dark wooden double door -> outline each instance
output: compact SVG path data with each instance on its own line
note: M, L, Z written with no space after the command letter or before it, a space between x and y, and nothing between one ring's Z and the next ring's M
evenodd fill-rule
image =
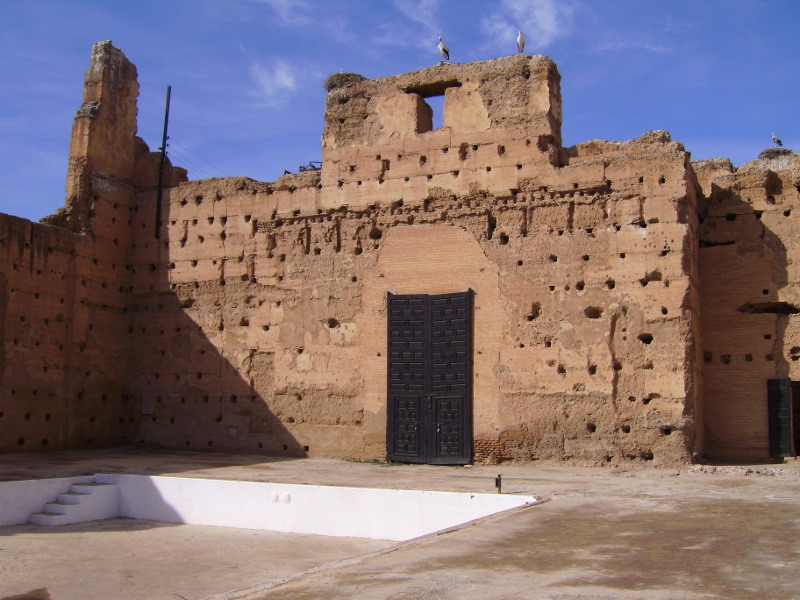
M768 379L768 413L769 453L771 457L786 457L797 456L800 451L800 381L793 381L788 379Z
M473 291L440 295L387 295L388 315L388 398L387 457L389 461L450 465L470 463L472 442L472 303Z

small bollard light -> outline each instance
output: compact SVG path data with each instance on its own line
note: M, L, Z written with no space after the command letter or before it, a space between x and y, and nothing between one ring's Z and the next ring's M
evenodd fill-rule
M502 475L500 474L499 473L495 480L495 485L497 489L498 494L502 494Z

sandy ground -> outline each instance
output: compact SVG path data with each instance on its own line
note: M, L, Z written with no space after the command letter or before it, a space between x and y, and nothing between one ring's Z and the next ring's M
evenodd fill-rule
M0 481L110 472L373 487L493 492L495 475L502 472L504 492L532 494L547 500L543 504L500 514L442 533L403 543L297 535L119 519L51 528L22 525L0 527L0 600L147 599L318 599L443 600L500 599L601 600L621 598L684 599L800 599L800 460L781 465L689 466L678 469L595 469L533 464L465 468L357 463L320 459L282 460L259 457L180 453L145 453L116 451L0 455Z

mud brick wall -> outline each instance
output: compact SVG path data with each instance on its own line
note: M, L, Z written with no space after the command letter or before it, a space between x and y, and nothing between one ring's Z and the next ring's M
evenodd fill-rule
M135 191L154 186L158 156L150 153L143 141L136 137L136 68L109 42L95 43L85 80L83 100L73 125L68 168L65 207L39 224L0 214L0 335L0 451L99 447L131 442L132 407L128 391L132 365L129 341L130 252L139 233L133 229ZM179 180L183 172L169 170L167 181Z
M5 317L2 333L5 355L0 374L0 447L4 451L22 451L106 446L126 441L124 417L127 411L126 379L128 374L127 327L124 323L128 289L124 249L102 236L80 235L60 228L32 223L2 215L0 219L0 249L4 270L0 312ZM101 213L103 201L99 199L92 205Z
M472 432L474 461L569 460L579 464L685 463L705 454L720 458L766 458L766 379L794 376L800 352L795 264L798 158L792 152L766 156L737 170L724 160L690 163L689 154L663 130L624 143L593 140L567 148L561 146L560 74L547 57L521 55L467 65L443 64L420 71L371 80L350 74L334 75L328 82L321 168L262 183L244 177L186 181L185 172L168 164L160 222L156 223L158 158L136 135L136 70L118 50L106 42L95 44L71 143L65 208L39 224L0 215L0 451L134 444L138 446L371 460L386 458L387 398L387 295L474 292ZM427 97L444 96L442 127L435 129Z
M800 309L797 241L800 213L800 161L796 155L776 153L772 158L765 157L736 170L725 160L701 161L695 165L708 199L701 215L700 259L703 311L703 361L707 456L723 459L765 458L769 456L766 380L778 378L800 379L800 322L796 316Z
M271 185L240 178L185 183L171 191L163 249L136 247L132 336L144 383L136 394L147 408L140 424L140 444L369 458L384 457L386 417L386 293L439 293L475 289L475 362L474 435L487 448L475 454L480 460L570 458L591 463L631 460L686 461L693 448L696 393L684 371L692 363L693 273L685 254L696 226L693 192L687 192L687 158L681 147L658 134L625 144L594 142L567 152L564 167L551 167L550 179L521 179L515 192L499 198L479 190L465 196L437 187L419 201L378 202L363 208L308 209L320 194L318 174L308 173ZM149 223L152 215L140 209L137 218Z

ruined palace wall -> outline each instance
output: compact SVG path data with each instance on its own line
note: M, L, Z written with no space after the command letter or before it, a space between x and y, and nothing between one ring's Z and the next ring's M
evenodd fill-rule
M112 240L70 232L63 229L0 215L0 279L5 283L0 288L0 313L5 324L1 331L5 360L0 362L0 451L21 451L91 447L118 444L125 440L123 420L126 401L124 383L127 373L127 355L124 349L128 326L123 321L127 292L126 266Z
M0 214L0 339L0 437L0 451L27 451L33 449L64 448L66 417L63 402L63 393L68 332L68 319L72 303L74 260L70 253L75 247L75 234L55 228L38 226L25 220Z
M156 184L158 159L136 135L136 69L109 41L94 44L81 102L73 124L67 178L65 207L38 224L0 214L0 341L4 360L0 360L0 451L96 447L127 443L133 410L127 389L132 374L129 351L131 272L129 253L133 246L133 221L137 206L132 202L138 189L150 189ZM166 180L168 186L186 174L169 168ZM155 232L154 218L148 231Z
M690 384L693 310L691 273L694 197L687 192L687 157L677 143L645 138L622 144L594 142L569 150L564 168L548 167L550 176L517 181L519 189L500 198L480 191L465 195L433 186L419 202L377 197L370 207L322 209L316 174L284 178L280 186L239 178L189 182L171 190L164 245L146 247L137 239L134 257L133 344L141 385L136 394L145 408L139 424L138 441L162 446L371 458L385 457L386 398L386 293L432 293L475 289L475 357L474 431L477 460L571 457L591 463L637 459L666 463L687 459L694 445L694 392ZM133 230L152 219L142 199Z
M137 233L132 254L131 342L136 373L137 441L146 445L382 459L386 451L386 294L475 292L473 433L476 460L571 458L591 463L631 460L686 461L698 447L697 321L695 182L683 148L658 131L627 143L592 142L560 149L559 75L548 58L522 56L471 65L442 65L421 72L337 86L328 94L322 170L285 176L271 185L241 178L187 182L171 190L160 245ZM424 97L445 95L444 127L431 131ZM154 219L152 197L139 193L133 231L143 230Z
M133 411L128 390L131 368L129 347L131 274L129 257L136 206L132 204L134 185L101 173L85 176L85 186L89 199L82 205L87 217L74 220L80 232L0 215L0 279L6 284L0 287L0 315L5 325L0 331L6 360L0 362L0 410L3 426L0 430L0 449L7 451L99 447L129 442L128 432ZM138 169L143 176L153 171L153 155L139 154ZM59 222L71 222L71 214L54 216ZM155 229L153 220L148 224L151 235Z
M522 179L536 177L557 162L561 138L560 76L553 62L544 56L515 55L484 63L442 64L425 70L335 87L326 98L326 124L323 134L322 209L347 205L352 208L368 206L376 201L422 201L432 188L444 188L462 196L468 195L474 187L499 196L509 195ZM430 109L423 98L438 95L444 96L442 128L431 130Z
M326 332L338 329L327 320L350 309L349 284L333 279L342 273L320 258L313 280L304 272L293 272L303 265L278 253L274 236L258 233L262 223L276 219L279 210L292 217L292 199L316 193L316 182L281 187L241 178L231 178L186 183L171 191L163 215L164 226L160 243L147 236L137 236L132 256L131 345L137 377L130 390L138 409L134 429L136 443L152 446L210 449L297 456L324 447L324 455L357 457L359 445L353 431L343 426L361 423L361 412L355 404L355 386L342 375L337 386L335 373L353 369L355 357L338 352L345 344L342 340L330 341L333 357L327 368L312 374L302 367L309 355L303 356L305 345L320 343ZM146 229L155 217L153 192L139 194L134 230ZM285 240L286 252L306 256L309 242L305 238ZM337 310L325 308L338 302L347 308ZM312 331L320 340L306 341ZM288 432L289 425L306 433Z
M728 161L702 161L695 165L708 199L702 214L700 262L703 306L703 343L704 399L706 410L707 455L711 458L761 460L769 457L767 380L777 378L800 380L800 322L796 313L800 305L798 282L800 275L799 251L795 241L798 234L800 163L795 155L754 161L734 170Z
M627 143L592 141L562 149L559 74L550 59L522 55L467 65L442 64L422 71L374 80L344 77L327 96L322 168L263 183L240 177L187 182L181 169L168 168L160 222L156 222L157 157L135 135L135 68L108 42L94 48L83 101L73 129L65 209L46 220L59 229L10 219L3 240L4 264L30 265L25 273L0 270L3 395L10 375L20 391L44 359L53 361L53 382L44 390L49 403L62 409L48 413L62 448L131 442L141 446L368 459L386 458L387 294L474 292L473 450L476 461L548 459L597 464L649 461L660 464L684 462L703 450L699 348L707 330L701 330L696 181L685 150L664 132L651 132ZM32 388L20 399L4 400L2 419L39 424ZM444 95L443 127L434 130L426 97ZM23 322L31 295L47 293L47 309ZM62 297L66 307L62 322L49 314ZM64 353L51 359L41 345ZM40 427L29 438L45 439Z

